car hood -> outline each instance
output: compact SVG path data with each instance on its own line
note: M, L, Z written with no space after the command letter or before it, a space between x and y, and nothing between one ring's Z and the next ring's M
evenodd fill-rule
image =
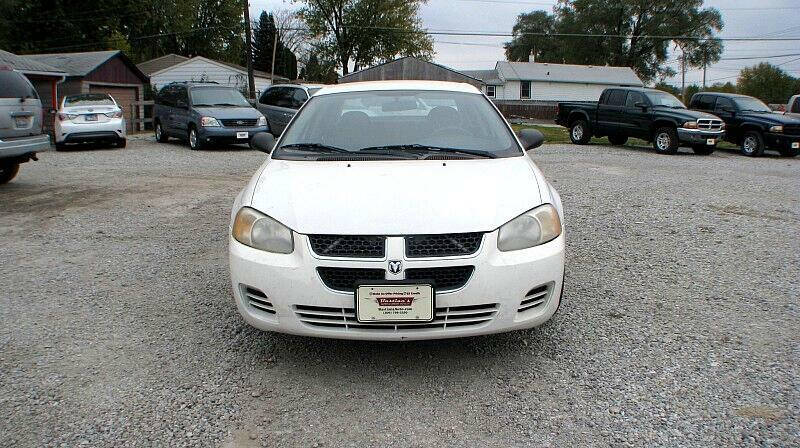
M253 108L248 106L243 107L206 107L194 108L200 115L209 116L220 119L252 118L258 118L262 116L260 112Z
M71 106L62 108L62 113L69 114L75 114L98 113L107 113L119 110L119 107L108 105L109 106L103 105L99 106Z
M778 125L787 125L789 124L800 125L800 120L797 119L790 116L772 112L761 113L747 112L740 112L739 118L747 118L748 120L757 121L769 124Z
M363 161L355 162L270 160L260 173L251 202L252 207L270 216L299 233L308 234L365 234L388 235L451 233L491 231L519 215L541 204L542 200L532 162L526 157L448 161Z
M660 113L677 118L686 120L707 119L715 119L720 120L720 118L715 115L708 113L700 111L685 109L683 109L655 108Z

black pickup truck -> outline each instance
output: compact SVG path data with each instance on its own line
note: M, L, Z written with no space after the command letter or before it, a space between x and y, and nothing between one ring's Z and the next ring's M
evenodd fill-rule
M725 125L721 119L712 114L688 110L683 103L671 94L654 89L618 87L604 90L598 102L563 102L558 104L556 123L569 128L571 141L576 144L587 144L592 137L607 137L613 145L623 145L629 137L635 137L651 142L657 152L665 154L675 154L682 143L692 147L695 153L705 155L713 152L717 144L725 134Z
M700 92L692 96L690 107L695 110L712 112L724 120L726 124L726 140L740 146L742 154L749 156L761 156L765 149L777 150L782 156L793 157L800 154L800 120L787 115L775 113L765 104L756 98L743 95L709 92Z

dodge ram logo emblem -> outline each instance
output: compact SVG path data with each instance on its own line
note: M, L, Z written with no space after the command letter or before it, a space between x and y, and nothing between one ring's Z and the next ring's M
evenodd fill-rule
M398 260L390 260L388 263L388 270L390 273L395 275L400 273L402 268L402 261Z
M245 123L241 120L239 120L235 123L238 125L242 125Z

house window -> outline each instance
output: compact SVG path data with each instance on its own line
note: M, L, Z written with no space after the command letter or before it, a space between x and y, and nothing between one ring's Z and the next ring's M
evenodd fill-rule
M531 81L521 81L521 99L530 99L531 97Z
M488 97L490 97L494 98L496 95L496 86L492 85L488 85L487 88L486 93Z

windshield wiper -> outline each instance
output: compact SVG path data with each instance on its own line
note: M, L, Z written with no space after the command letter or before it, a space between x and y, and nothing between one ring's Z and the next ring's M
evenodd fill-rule
M486 151L435 146L419 144L406 144L404 145L395 145L379 146L363 148L357 152L391 152L410 153L420 155L432 152L441 152L465 154L485 158L497 158L496 154Z
M213 105L211 104L206 104L202 103L198 104L197 103L192 105L194 107L213 107Z
M294 144L289 144L280 146L279 149L285 149L297 151L317 152L322 153L335 153L352 154L354 153L345 149L327 145L316 143L296 143Z
M229 103L216 103L212 105L215 106L219 106L238 107L244 107L246 106Z

